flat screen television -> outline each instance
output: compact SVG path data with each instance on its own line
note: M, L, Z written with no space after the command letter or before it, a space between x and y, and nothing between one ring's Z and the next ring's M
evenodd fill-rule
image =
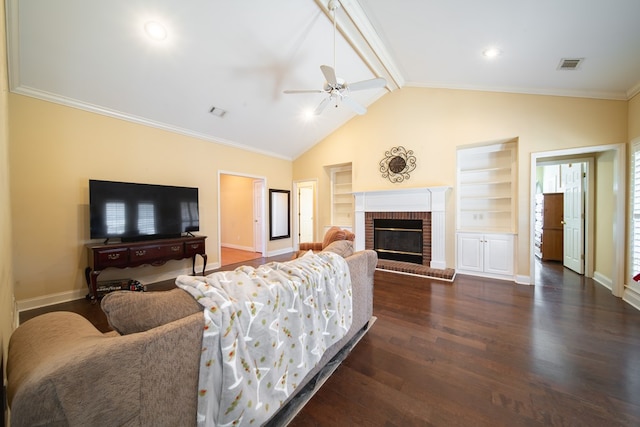
M95 180L89 180L90 228L90 239L105 239L118 238L122 241L130 241L177 237L199 230L198 188Z

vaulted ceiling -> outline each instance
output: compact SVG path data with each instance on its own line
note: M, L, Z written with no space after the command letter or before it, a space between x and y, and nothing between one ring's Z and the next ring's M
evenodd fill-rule
M333 102L319 115L307 115L328 95L324 93L283 94L284 89L324 89L325 80L320 65L334 66L337 76L349 83L380 77L386 78L386 87L352 92L348 95L359 104L369 105L389 92L410 86L482 90L627 100L640 91L640 0L484 0L343 0L336 11L337 31L335 55L333 17L326 0L192 0L185 2L162 0L124 0L102 1L72 0L7 0L10 87L14 92L284 158L293 160L357 114L344 102ZM162 40L153 40L144 30L148 22L161 23L167 33ZM560 65L564 59L579 60L575 69L566 71ZM491 47L499 51L493 59L482 54Z

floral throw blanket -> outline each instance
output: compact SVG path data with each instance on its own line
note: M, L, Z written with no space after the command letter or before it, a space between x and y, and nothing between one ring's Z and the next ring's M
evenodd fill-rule
M345 335L352 323L352 294L350 277L347 262L340 256L330 252L310 253L285 263L272 262L256 268L244 266L232 271L214 273L204 277L182 275L177 278L176 284L194 296L204 308L204 328L199 381L198 426L218 426L261 425L273 415L306 375L319 361L326 349Z

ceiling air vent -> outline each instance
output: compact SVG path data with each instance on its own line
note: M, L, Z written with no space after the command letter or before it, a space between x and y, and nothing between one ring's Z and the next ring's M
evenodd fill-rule
M215 116L220 117L218 118L223 118L227 111L222 109L214 106L208 111Z
M575 70L579 68L584 58L573 58L569 59L567 58L562 58L558 67L559 70Z

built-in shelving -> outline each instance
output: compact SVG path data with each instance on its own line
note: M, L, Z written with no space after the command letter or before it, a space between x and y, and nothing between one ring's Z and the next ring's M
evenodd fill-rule
M331 225L335 225L344 228L352 229L353 225L354 199L352 188L352 169L350 164L335 167L331 169L331 190L332 210Z
M460 273L513 280L515 260L514 258L516 222L517 162L515 140L487 145L460 148L457 152L457 269Z
M501 232L511 233L515 232L515 203L516 181L516 145L514 141L509 142L459 149L457 153L458 178L457 199L457 230L462 231Z

